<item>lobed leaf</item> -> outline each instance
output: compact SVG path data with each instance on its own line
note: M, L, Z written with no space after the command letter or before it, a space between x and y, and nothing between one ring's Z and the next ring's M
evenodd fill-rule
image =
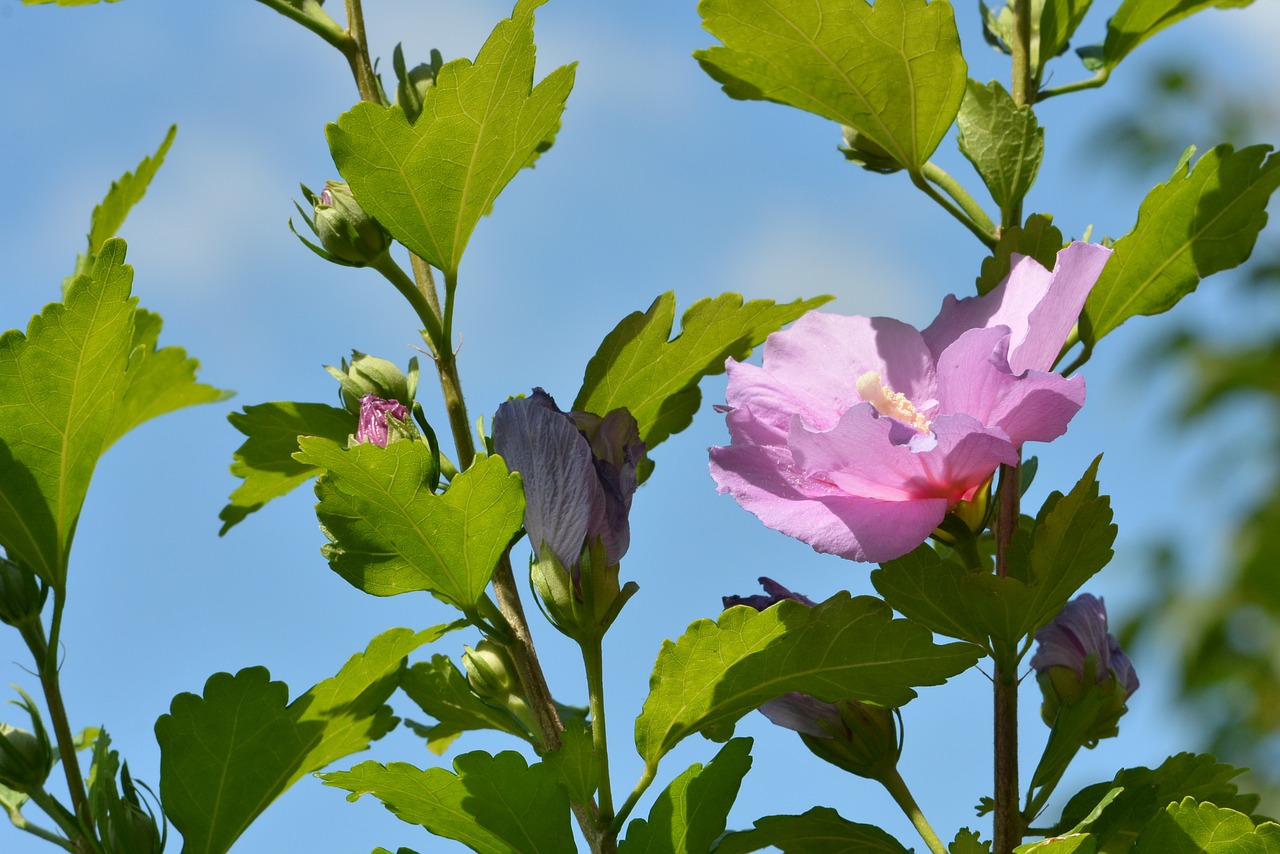
M439 756L462 732L478 730L498 730L529 741L530 735L507 709L488 705L472 692L466 678L448 656L437 654L430 661L414 663L403 675L400 686L403 692L438 723L428 727L408 722L416 733L427 740L427 748Z
M1020 846L1015 849L1015 854L1094 854L1097 850L1097 842L1093 836L1083 833L1076 833L1046 839Z
M583 721L570 721L561 734L561 748L543 755L543 762L554 770L558 784L563 788L572 802L586 805L591 802L599 786L600 766L595 754L591 726Z
M497 196L515 175L552 144L574 77L574 65L561 66L534 87L535 48L533 38L534 10L547 0L519 0L512 15L496 26L473 62L462 58L444 64L426 94L419 120L411 124L401 109L363 101L325 129L335 163L361 205L401 243L445 273L447 280L455 277L464 251L479 218L489 211Z
M728 738L736 721L769 700L790 692L806 693L827 701L856 699L889 707L902 706L916 695L911 687L939 684L976 663L982 651L970 644L935 645L925 627L893 617L888 605L872 597L851 598L843 592L814 608L787 600L760 613L744 605L726 610L718 620L696 620L678 640L664 642L650 680L650 693L636 722L636 746L647 763L655 763L681 740L698 731L718 740Z
M1198 12L1211 8L1236 8L1250 5L1254 0L1124 0L1107 24L1107 33L1102 52L1102 64L1108 70L1113 68L1140 44L1163 29Z
M724 833L729 811L736 798L743 778L752 764L750 738L734 738L729 741L705 767L696 763L674 779L655 801L647 819L635 818L628 826L626 836L618 846L618 854L666 854L670 852L711 852L713 843Z
M366 443L346 449L327 439L301 436L296 460L326 470L316 483L317 516L329 543L322 550L331 567L352 585L372 595L385 596L424 590L468 613L473 613L502 554L522 526L525 502L519 476L509 473L501 456L484 457L453 479L443 496L431 492L427 474L434 470L435 458L426 442L394 441L385 448Z
M688 427L701 402L698 384L703 377L723 373L727 358L744 359L771 333L833 298L822 297L780 305L766 299L744 302L740 294L728 293L694 302L682 315L680 333L672 340L675 309L675 294L669 291L656 298L647 311L629 314L607 335L588 364L573 409L603 414L625 406L636 419L648 452L671 435Z
M223 521L221 535L273 499L284 495L321 472L321 468L296 460L300 436L317 436L341 445L357 430L357 416L341 408L314 403L273 402L244 407L243 412L230 413L227 420L248 439L234 452L231 473L244 481L230 494L229 502L218 515Z
M420 769L403 762L385 766L372 761L361 763L349 771L320 775L326 784L349 791L349 802L370 793L402 821L423 826L433 834L463 843L480 854L557 854L576 851L569 820L569 801L563 789L556 785L555 772L541 762L529 767L521 755L506 751L493 756L481 752L472 752L458 757L454 763L455 774L441 768Z
M78 276L86 274L90 271L105 241L117 235L132 207L144 197L151 181L161 166L176 135L177 125L172 125L156 153L143 159L133 173L127 172L111 184L104 201L93 209L86 253L78 256L75 269L64 283L64 291ZM84 2L96 2L96 0L84 0ZM59 5L69 5L63 1Z
M1013 253L1034 258L1043 266L1051 270L1055 266L1057 253L1065 244L1062 233L1052 223L1052 219L1049 215L1032 214L1022 226L1013 226L1003 231L992 255L983 260L976 284L978 294L987 294L1009 275L1012 265Z
M1155 816L1138 837L1132 849L1132 854L1280 854L1280 824L1268 822L1257 825L1245 814L1210 803L1201 803L1189 796L1179 802L1171 804Z
M57 589L65 587L69 549L97 460L126 431L155 416L183 406L222 399L226 393L194 382L197 363L178 348L156 349L160 317L137 308L131 293L133 269L124 263L127 245L120 239L105 241L90 274L76 278L62 303L52 303L30 321L26 334L11 329L0 336L0 541L10 558L25 565Z
M802 815L780 815L763 817L754 821L754 830L733 832L726 835L714 849L715 854L746 854L773 846L788 854L906 854L910 851L886 832L875 826L848 821L831 808L814 807ZM953 854L968 854L968 849L953 849Z
M952 8L945 0L879 0L873 5L856 0L701 0L698 8L705 28L724 44L694 53L701 65L734 98L772 101L806 110L855 129L907 169L919 170L944 138L957 114L964 92L967 68L961 51Z
M1259 232L1267 222L1266 205L1280 184L1280 156L1270 155L1270 146L1254 145L1237 151L1223 144L1207 152L1192 169L1186 154L1169 181L1153 188L1142 202L1134 230L1116 242L1113 254L1086 302L1082 334L1091 345L1135 315L1155 315L1166 311L1195 289L1203 277L1242 264L1250 256Z
M219 854L228 850L250 824L276 798L302 776L367 747L394 727L397 720L385 703L398 684L405 657L416 648L437 639L460 624L450 624L416 632L395 628L372 639L365 652L353 656L337 675L318 684L289 704L287 684L272 681L265 667L246 668L234 675L219 672L208 679L202 696L186 693L175 696L169 712L156 721L156 736L161 748L161 796L166 814L184 837L183 854Z
M1212 756L1181 753L1170 757L1156 769L1140 767L1120 770L1112 780L1087 786L1072 797L1064 808L1058 825L1050 830L1050 834L1086 831L1096 837L1099 852L1128 851L1133 842L1152 819L1169 805L1189 797L1250 815L1260 801L1257 795L1241 795L1232 779L1243 771L1219 762ZM1098 812L1096 806L1115 789L1123 789ZM1097 813L1092 822L1082 822L1091 813Z

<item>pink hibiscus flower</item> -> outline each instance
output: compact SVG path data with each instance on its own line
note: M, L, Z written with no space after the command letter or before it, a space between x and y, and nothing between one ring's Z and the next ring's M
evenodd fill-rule
M941 524L950 506L973 497L1001 463L1013 464L1026 441L1050 441L1063 434L1086 396L1082 377L1065 378L1050 371L1111 251L1077 241L1059 252L1052 273L1032 259L1016 256L1010 275L987 295L960 300L948 295L936 320L922 332L898 320L812 312L766 341L762 367L729 360L726 417L732 444L711 449L711 472L720 493L728 493L767 526L812 545L815 550L855 560L879 562L899 557L922 543Z

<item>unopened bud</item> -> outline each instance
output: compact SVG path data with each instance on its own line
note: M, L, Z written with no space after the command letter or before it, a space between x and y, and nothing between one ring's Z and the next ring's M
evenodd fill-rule
M52 746L37 709L30 697L19 689L24 701L16 704L27 711L32 721L34 732L14 727L6 723L0 723L0 785L16 791L29 794L42 788L53 767L55 758Z
M414 439L418 437L417 431L410 419L408 407L397 400L385 400L371 394L361 398L357 432L352 438L352 444L373 444L385 448L392 442L404 439Z
M363 397L371 395L387 400L398 401L411 407L415 396L418 373L417 358L411 359L407 377L393 362L353 350L350 364L343 358L340 368L325 366L326 371L340 382L343 405L351 414L359 414Z
M35 575L4 557L0 557L0 622L13 626L19 627L39 618L47 593L47 587L43 587Z
M486 637L480 641L475 648L465 647L462 659L467 678L473 692L482 698L504 703L515 690L519 683L514 674L514 665L506 649Z
M326 181L326 186L316 199L313 212L315 231L324 249L341 262L355 266L364 266L381 257L390 246L391 238L386 229L364 210L355 199L347 183Z

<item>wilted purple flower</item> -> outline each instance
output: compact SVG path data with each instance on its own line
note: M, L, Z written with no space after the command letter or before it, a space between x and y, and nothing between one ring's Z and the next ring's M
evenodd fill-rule
M357 444L371 443L386 448L391 436L391 426L388 422L388 416L403 424L408 422L409 410L405 404L397 400L388 400L369 393L360 399L360 410L357 431L355 438Z
M600 537L610 566L619 563L629 547L629 510L637 484L636 467L645 452L634 417L624 409L615 410L602 417L582 412L563 413L545 391L537 387L529 397L510 400L500 405L493 421L494 447L512 471L521 473L526 500L525 528L535 552L542 556L544 548L549 548L563 567L573 570L585 545Z
M798 733L806 745L815 755L854 774L877 779L895 766L900 752L897 727L893 711L850 700L829 703L803 693L791 692L762 704L758 710L774 724ZM770 578L762 576L759 580L766 593L749 596L726 596L722 598L725 609L741 604L762 611L784 600L796 601L808 607L815 607L816 603L805 596L790 590Z
M1130 660L1121 649L1115 637L1108 632L1108 624L1104 601L1089 594L1081 594L1067 604L1059 615L1036 633L1037 651L1031 660L1031 665L1040 675L1055 667L1067 667L1082 681L1086 675L1086 662L1090 656L1094 657L1093 679L1100 684L1113 677L1124 688L1126 698L1134 693L1139 686L1139 680Z
M766 525L825 552L860 561L884 561L899 557L919 545L943 522L950 507L975 498L1001 463L1014 464L1025 441L1049 441L1061 435L1085 398L1084 382L1050 372L1111 250L1077 242L1060 251L1052 272L1030 258L1016 258L1008 278L986 295L963 300L947 297L935 322L921 332L898 320L810 312L787 330L769 335L761 366L729 361L725 413L732 444L711 449L710 470L721 493L728 493Z

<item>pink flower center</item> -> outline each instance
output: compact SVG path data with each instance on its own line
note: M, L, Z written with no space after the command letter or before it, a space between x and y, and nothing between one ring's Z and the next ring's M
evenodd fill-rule
M864 401L870 403L877 411L906 425L925 435L931 433L931 423L903 393L894 391L890 386L883 384L880 374L871 370L859 377L856 382L857 390Z

